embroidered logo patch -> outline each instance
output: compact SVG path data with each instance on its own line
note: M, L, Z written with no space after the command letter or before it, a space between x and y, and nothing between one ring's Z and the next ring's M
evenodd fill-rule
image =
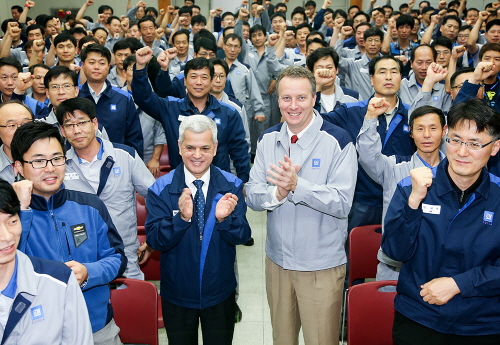
M117 177L121 175L121 168L119 167L114 167L113 170L114 176Z
M44 320L44 313L41 304L30 309L32 323L35 323L40 322Z
M433 101L437 101L436 102L439 100L439 96L433 96Z
M116 104L110 104L110 111L116 112L117 111L117 107Z
M214 118L214 123L215 121L216 125L221 125L221 119L219 118Z
M84 222L79 224L71 226L70 227L74 240L75 247L77 248L84 242L88 239L88 236Z
M410 127L408 125L404 125L403 127L403 131L407 133L411 132L410 131Z
M321 159L319 159L315 158L317 159L312 159L312 167L315 168L319 168L321 163Z
M494 217L494 212L486 211L484 213L483 219L483 223L487 225L492 225L492 224Z

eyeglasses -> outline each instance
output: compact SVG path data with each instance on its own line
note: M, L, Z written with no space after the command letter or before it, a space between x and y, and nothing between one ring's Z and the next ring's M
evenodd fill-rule
M221 75L214 74L214 79L222 80L226 78L226 75L224 74L219 74Z
M62 125L66 130L74 131L76 127L80 128L86 124L87 123L92 122L92 120L86 120L88 121L83 121L75 123L70 123Z
M6 128L10 130L15 130L23 125L27 123L32 122L32 120L28 120L21 123L13 123L6 125L0 125L1 128Z
M59 89L63 89L65 91L70 91L74 86L75 85L67 84L63 84L61 85L53 85L49 86L49 90L54 91L58 91Z
M439 51L437 49L436 53L437 51L437 55L443 55L443 56L451 54L451 52L449 50Z
M45 168L48 164L49 161L54 167L56 166L60 166L64 165L66 161L66 157L64 156L57 156L51 159L38 159L30 161L25 161L23 160L24 163L28 163L31 164L34 169L41 169Z
M496 140L493 140L485 144L481 144L476 142L464 142L458 139L454 138L447 138L445 139L448 144L452 146L459 147L464 143L466 147L471 150L479 150L486 146L487 146L495 141Z
M238 45L236 45L226 44L226 47L231 50L234 49L239 49L242 47Z

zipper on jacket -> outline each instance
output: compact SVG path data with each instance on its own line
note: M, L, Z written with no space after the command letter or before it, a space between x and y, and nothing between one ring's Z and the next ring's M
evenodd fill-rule
M53 212L53 210L51 207L49 210L51 218L52 218L56 231L58 234L59 239L61 235L59 232L59 228ZM68 254L71 258L71 253L70 246L67 239L66 233L62 234L64 235L65 241L67 246ZM63 259L64 261L64 256Z
M464 202L463 201L463 199L465 191L462 191L460 198L460 203Z

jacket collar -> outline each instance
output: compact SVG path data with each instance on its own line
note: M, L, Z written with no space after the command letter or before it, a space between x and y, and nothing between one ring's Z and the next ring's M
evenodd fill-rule
M202 113L206 115L209 115L213 110L218 109L222 106L220 104L215 97L210 94L208 94L207 102L206 104L206 108L204 109L200 109L196 110L196 108L191 101L188 94L183 100L184 101L180 103L180 107L181 111L187 114L197 114Z
M82 97L86 97L91 95L90 90L88 84L88 82L86 82L81 86L80 91L80 96ZM108 98L112 96L112 86L110 82L106 79L105 84L106 82L106 87L104 91L103 90L102 95L106 95Z
M446 171L448 168L449 163L447 158L444 158L438 166L435 177L437 188L437 192L438 196L442 196L455 190L448 177ZM477 188L473 193L477 193L483 197L486 201L488 198L490 189L489 182L490 182L489 173L485 166L483 167L480 178L481 182Z
M315 117L313 118L313 122L309 128L307 129L296 143L302 148L300 149L306 150L312 143L316 137L320 130L323 124L323 119L318 111L314 110ZM290 144L290 140L287 132L288 126L285 122L281 127L279 135L277 137L277 143L283 145L287 150Z
M41 211L47 211L50 209L55 209L61 207L66 201L66 194L67 192L63 183L59 191L54 194L47 200L41 196L36 194L32 194L30 206L33 209Z
M214 196L212 192L224 194L231 191L231 186L220 170L212 164L210 167L210 180L209 191L207 196L207 200L212 200ZM171 184L168 185L169 191L176 194L181 194L184 188L187 188L185 181L184 164L180 163L175 169Z

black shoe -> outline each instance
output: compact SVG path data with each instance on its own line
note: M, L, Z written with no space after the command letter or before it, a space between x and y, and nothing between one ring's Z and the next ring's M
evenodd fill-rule
M236 304L235 321L235 323L239 323L241 321L242 317L242 312L238 305Z
M248 246L253 246L254 244L254 240L251 236L248 241L243 245Z

